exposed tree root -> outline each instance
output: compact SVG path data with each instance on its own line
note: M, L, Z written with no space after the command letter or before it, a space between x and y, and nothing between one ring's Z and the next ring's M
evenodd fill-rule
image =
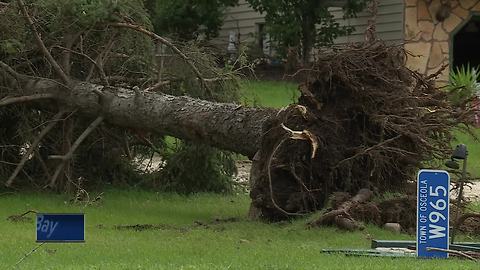
M318 219L314 221L309 223L309 226L336 226L343 229L350 230L362 229L363 225L353 218L350 212L359 204L365 203L373 196L373 192L368 189L361 189L353 198L346 201L336 208L328 212L323 215Z
M402 231L411 234L415 234L416 230L416 208L417 202L415 196L406 196L389 199L372 201L373 197L373 192L362 188L357 195L352 198L349 194L341 192L334 193L330 199L331 209L321 216L313 221L309 222L309 227L333 226L347 230L353 230L362 229L364 223L367 223L381 226L387 223L398 223L401 227ZM450 226L464 233L472 235L476 235L480 234L480 213L463 213L462 208L459 213L460 217L457 221L451 219ZM450 209L452 218L458 212L453 202Z
M408 182L414 180L418 169L426 162L445 159L450 153L450 142L453 130L462 123L469 124L473 110L452 108L445 91L434 88L434 76L425 77L405 67L405 52L402 47L388 46L380 42L365 44L359 44L323 52L317 62L310 70L306 70L308 81L300 86L301 94L298 104L283 109L264 124L261 148L252 164L251 182L252 214L268 220L279 220L322 209L331 195L336 192L355 194L365 188L377 194L387 191L404 190ZM328 224L335 223L344 228L359 228L352 217L356 211L367 216L369 211L382 211L383 205L364 204L353 201L345 208L341 207L317 223ZM369 222L381 223L384 218L378 216ZM393 203L394 209L402 208L404 202ZM353 212L354 205L362 206Z

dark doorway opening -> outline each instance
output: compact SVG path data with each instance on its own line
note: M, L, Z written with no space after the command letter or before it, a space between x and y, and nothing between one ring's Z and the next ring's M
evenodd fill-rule
M471 68L475 67L480 69L480 16L474 16L460 30L454 35L453 42L453 68L455 69L458 67L465 66L469 65Z

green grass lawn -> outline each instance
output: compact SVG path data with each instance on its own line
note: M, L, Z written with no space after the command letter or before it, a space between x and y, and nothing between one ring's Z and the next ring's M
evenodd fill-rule
M45 244L20 264L18 269L343 269L478 269L478 264L457 259L445 260L428 260L348 257L341 255L327 255L319 253L322 248L369 248L370 238L383 239L414 239L410 236L395 234L370 226L364 231L354 232L345 232L330 228L308 230L304 227L305 219L288 224L269 224L247 221L245 218L249 202L247 195L237 195L227 196L206 194L187 197L138 191L113 191L106 191L101 204L84 208L79 205L71 205L64 195L31 194L9 195L0 196L0 269L9 269L26 253L36 246L34 221L17 223L5 220L8 216L32 209L44 212L85 212L87 225L86 230L86 242L82 244ZM162 229L142 231L118 230L113 227L120 224L163 224ZM233 218L238 221L204 226L195 225L196 220L207 224L216 218Z
M480 142L475 140L470 134L466 134L457 132L455 135L456 139L452 145L453 146L461 143L466 144L468 148L469 154L467 161L467 166L468 170L472 175L476 177L480 177ZM475 133L478 138L480 138L480 129L475 129Z
M291 82L279 81L242 81L241 88L242 103L255 106L279 108L296 102L300 95L297 84Z

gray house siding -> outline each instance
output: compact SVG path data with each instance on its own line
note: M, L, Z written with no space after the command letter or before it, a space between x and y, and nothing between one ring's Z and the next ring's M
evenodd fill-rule
M378 38L387 42L394 43L404 43L404 0L381 0L379 4L377 17L376 28ZM332 8L332 13L341 25L355 26L355 31L347 36L339 37L334 43L341 44L363 41L368 22L371 17L371 12L365 11L358 13L356 18L352 18L344 20L343 17L343 13L341 8Z
M229 37L232 33L236 36L237 42L242 43L255 42L258 30L258 25L265 22L263 15L253 10L245 0L239 0L239 6L228 8L225 13L224 23L217 37L213 42L222 48L227 48L229 41ZM378 9L376 30L377 28L377 36L381 39L391 43L402 43L404 39L404 0L381 0ZM340 37L334 42L337 44L342 44L363 41L366 28L371 15L368 11L364 11L357 14L357 18L343 19L343 12L341 8L331 8L332 13L341 25L349 25L355 27L355 31L347 36Z
M219 32L219 36L214 40L214 43L220 45L226 49L228 44L229 40L230 33L235 33L239 39L239 43L254 42L255 40L255 36L258 30L257 28L259 23L264 23L265 20L263 15L253 10L245 0L240 0L238 5L234 7L228 8L225 13L224 22Z

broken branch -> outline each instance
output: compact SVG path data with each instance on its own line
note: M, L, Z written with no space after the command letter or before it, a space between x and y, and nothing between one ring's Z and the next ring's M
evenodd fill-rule
M115 23L110 25L114 27L120 27L132 29L138 32L142 33L163 44L164 44L171 49L177 54L189 65L196 75L200 81L202 85L207 91L210 96L212 96L211 91L207 85L205 80L200 72L194 64L192 60L179 49L172 43L166 39L140 26L126 23Z
M18 73L8 65L5 62L1 61L0 62L0 67L6 71L12 76L18 80L19 79L23 77L23 75L19 73Z
M318 138L311 132L307 130L299 131L295 131L287 127L282 123L281 122L281 127L290 134L290 138L296 140L301 140L310 141L312 148L311 158L314 159L318 148L319 143L318 142Z
M54 46L54 48L58 48L83 57L85 58L92 63L92 65L96 67L100 75L101 80L104 85L109 86L109 83L106 75L102 67L93 59L89 56L85 54L65 47L59 46Z
M273 205L276 209L282 213L287 216L303 216L303 214L299 213L288 212L278 205L274 197L273 185L272 180L271 169L272 165L272 161L276 153L281 146L288 138L289 137L285 137L278 143L272 152L268 159L267 164L267 174L269 182L269 184L270 198Z
M73 155L75 151L88 136L93 130L101 124L104 118L103 116L99 116L93 121L77 139L72 146L68 152L69 153L66 153L62 159L62 162L58 165L54 174L52 177L50 182L48 186L53 188L55 185L56 181L58 177L62 171L67 161L72 158Z
M11 104L27 102L36 100L45 99L50 99L55 98L55 95L50 93L45 93L41 94L36 94L27 96L15 97L6 97L0 100L0 106L10 105Z
M360 189L356 195L351 199L344 202L336 209L332 210L328 212L323 215L318 219L309 223L309 226L314 227L314 226L331 225L335 225L342 229L353 230L358 229L363 227L359 223L350 216L349 211L355 206L359 204L367 201L373 196L373 192L368 189Z
M104 48L97 56L95 60L93 61L88 73L88 74L85 80L90 81L94 74L93 72L95 68L95 67L103 72L103 68L105 60L106 59L109 52L112 48L116 36L116 32L114 32L111 36ZM105 78L102 78L102 80L106 80L108 81L105 75Z
M334 169L339 167L344 163L350 160L352 160L362 155L364 155L371 151L375 150L383 146L400 138L403 135L398 135L394 137L377 144L365 149L366 150L361 151L350 157L342 160L334 167Z
M17 166L12 174L7 181L5 185L6 187L10 187L15 179L21 171L28 160L30 156L36 149L39 144L42 140L53 128L61 118L64 114L64 112L58 112L54 117L50 123L42 130L28 149L27 152L23 155L21 160Z
M66 85L70 85L70 80L61 67L49 52L41 38L39 33L30 15L29 15L25 5L22 0L17 0L19 6L22 13L25 17L32 31L36 41L37 45L45 56L49 63L50 63L57 74Z
M476 262L477 260L473 257L463 252L455 250L447 249L438 248L432 247L427 247L426 250L429 251L437 251L450 253L473 261Z

